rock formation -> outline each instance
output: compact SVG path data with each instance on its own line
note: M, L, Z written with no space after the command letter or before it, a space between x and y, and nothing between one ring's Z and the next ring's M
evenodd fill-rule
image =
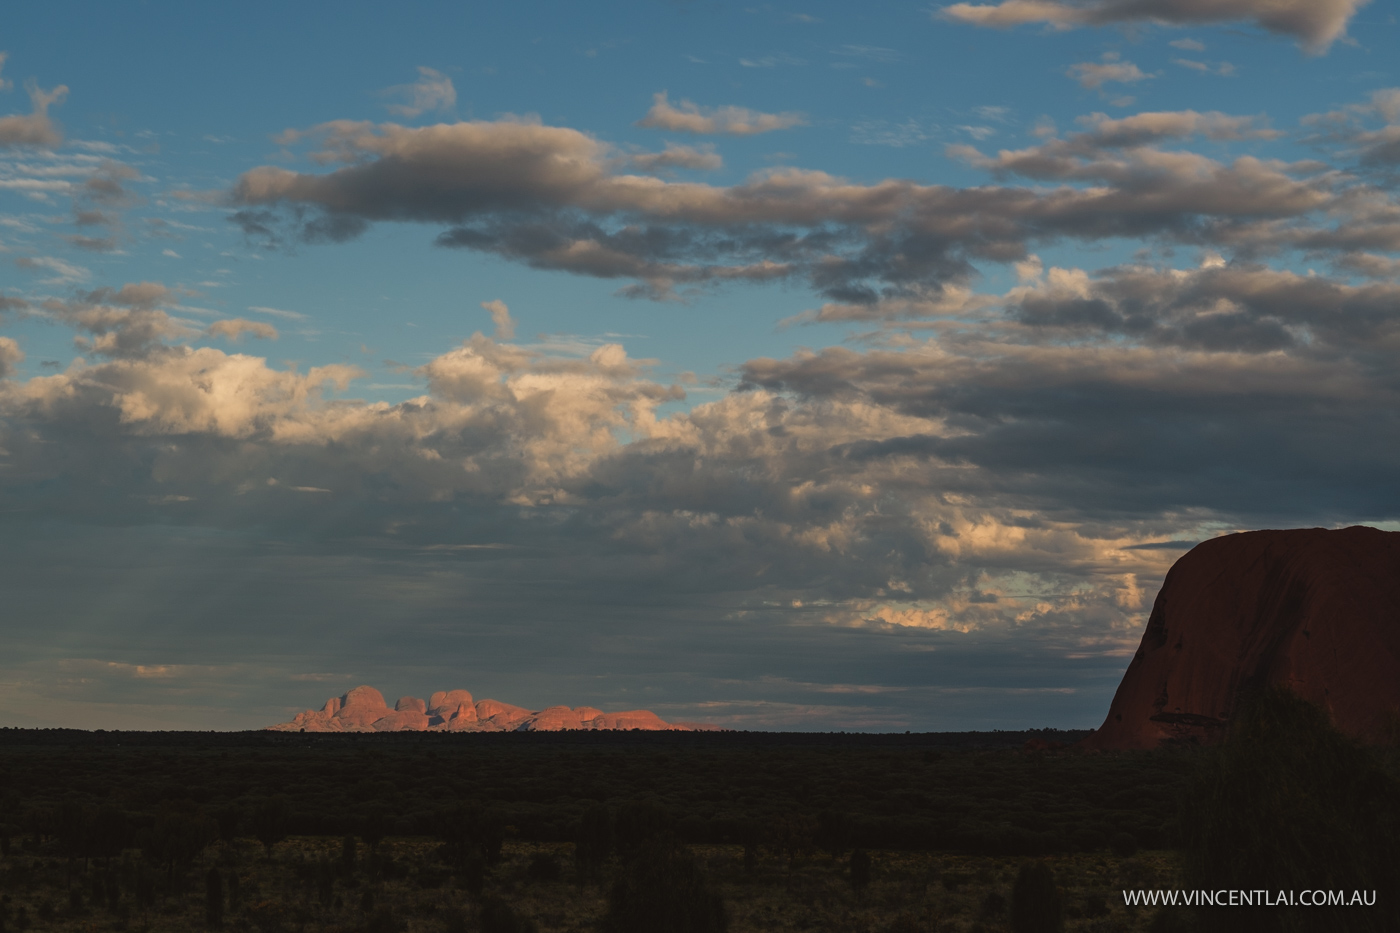
M341 696L329 699L321 710L305 710L289 722L267 727L273 731L346 732L439 731L464 732L509 731L626 730L632 729L690 731L714 728L700 724L674 724L665 722L647 709L605 714L596 708L556 706L538 712L488 699L474 702L470 692L459 690L433 693L427 702L411 696L400 697L391 711L380 691L360 685Z
M1361 739L1381 739L1394 729L1400 717L1400 534L1364 526L1335 530L1315 529L1245 532L1201 542L1172 566L1157 597L1139 648L1124 675L1103 726L1080 746L1101 749L1151 748L1168 741L1209 742L1221 738L1239 699L1251 689L1277 683L1326 708L1339 728Z

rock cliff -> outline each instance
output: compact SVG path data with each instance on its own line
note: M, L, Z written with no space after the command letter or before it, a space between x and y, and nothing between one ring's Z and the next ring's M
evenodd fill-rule
M700 724L671 724L647 710L606 713L594 708L557 706L540 711L534 711L488 699L477 701L465 689L434 693L427 702L411 696L401 697L390 710L381 692L369 686L359 686L338 697L329 698L321 710L305 710L289 722L267 727L271 731L340 732L443 731L461 732L593 730L659 730L692 731L714 728Z
M1169 741L1208 742L1221 738L1242 694L1265 684L1281 684L1327 709L1340 729L1361 739L1378 740L1395 728L1400 712L1400 534L1367 527L1242 532L1203 542L1181 557L1168 572L1138 649L1119 686L1102 728L1079 744L1090 749L1152 748Z

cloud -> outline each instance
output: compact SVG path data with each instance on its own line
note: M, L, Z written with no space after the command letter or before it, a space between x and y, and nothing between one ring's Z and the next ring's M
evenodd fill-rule
M1103 63L1078 63L1071 66L1066 73L1069 77L1076 79L1083 88L1098 90L1106 83L1134 83L1154 77L1141 71L1135 64L1128 62L1111 61Z
M1161 150L1158 144L1195 135L1218 139L1272 139L1261 118L1181 111L1112 119L1097 113L1085 119L1092 130L988 158L969 146L951 147L948 153L995 174L1061 182L1058 188L983 185L964 189L892 179L862 185L818 171L776 167L726 187L618 173L626 163L609 146L577 130L515 120L445 124L418 128L341 121L294 135L321 143L313 158L336 167L318 175L269 166L243 173L228 197L239 208L232 217L251 237L326 242L352 238L377 221L441 223L438 245L488 252L538 268L633 281L621 294L669 300L727 282L803 278L824 297L838 303L867 303L972 280L978 263L1024 260L1030 241L1145 237L1216 246L1254 256L1285 248L1376 250L1387 228L1374 199L1358 198L1361 183L1311 165L1243 156L1227 164L1192 152Z
M1383 168L1400 164L1400 88L1386 88L1373 91L1366 103L1350 105L1335 111L1305 116L1301 122L1316 131L1306 140L1315 144L1341 144L1343 155L1358 159L1363 166Z
M249 306L248 310L261 314L292 320L299 321L308 319L308 316L303 313L269 307L259 306Z
M22 269L33 271L41 271L45 270L55 273L53 278L41 280L44 284L69 284L87 280L91 274L86 268L69 263L55 257L40 256L36 257L19 257L14 260L16 266Z
M442 112L450 111L456 104L457 97L454 85L449 77L431 68L420 66L418 70L420 76L418 81L412 84L394 86L381 92L381 96L399 98L403 103L386 104L386 109L395 116L411 119L431 110Z
M52 106L61 103L68 94L68 87L60 85L46 92L31 80L25 86L30 98L32 109L31 114L0 117L0 148L17 147L55 147L64 140L60 129L48 115L48 109Z
M515 337L515 323L510 314L507 305L499 300L489 300L481 303L481 307L490 313L495 329L495 337L499 340L509 340Z
M722 157L715 151L712 144L696 147L667 143L664 150L658 153L639 153L628 157L629 166L642 172L656 172L674 168L701 170L717 170L723 167Z
M1124 265L1094 272L1023 261L1021 284L995 296L965 286L873 303L825 304L807 320L885 322L901 327L821 351L738 361L736 382L718 397L693 405L617 343L518 345L506 336L509 308L488 300L497 337L476 334L416 369L425 391L397 405L343 397L363 374L343 365L304 371L193 342L208 334L168 315L180 292L154 282L96 289L37 310L78 334L83 357L58 373L19 379L12 346L0 392L0 508L23 506L35 522L94 522L128 544L148 526L177 550L220 548L219 579L263 566L277 594L301 580L333 623L283 647L310 657L330 635L377 652L373 626L357 630L336 607L358 603L395 622L384 658L450 652L523 604L545 621L528 629L577 663L571 631L585 617L589 633L650 631L672 659L678 645L746 645L722 661L733 677L749 651L769 662L798 630L811 652L842 630L828 676L791 676L818 693L844 685L926 683L930 652L1002 651L1009 645L1055 658L1091 656L1112 667L1135 643L1154 589L1176 552L1142 545L1204 538L1237 526L1338 522L1398 514L1395 357L1400 351L1397 286L1302 275L1207 254L1191 268ZM919 670L868 680L850 665L910 665L866 653L864 637L913 653ZM241 633L287 628L237 595L216 590L248 619ZM236 553L243 533L251 553L275 554L280 570ZM184 614L205 604L174 598Z
M1186 38L1172 40L1167 44L1172 47L1187 51L1201 52L1206 50L1206 46L1197 40Z
M1231 76L1235 74L1236 70L1235 66L1228 62L1221 62L1214 66L1207 63L1180 58L1173 58L1172 62L1177 65L1204 74L1216 74L1220 76Z
M207 333L211 336L221 336L235 342L241 339L243 334L249 334L260 339L277 339L279 335L275 327L264 322L259 322L238 318L220 320L212 323L207 329Z
M806 125L804 114L793 112L770 114L735 106L703 108L687 100L681 101L678 107L670 104L666 91L655 93L653 106L636 125L641 127L699 134L718 134L748 136Z
M13 338L5 337L0 337L0 379L6 379L13 375L16 365L24 360L25 356L18 344Z
M1333 42L1344 35L1350 18L1370 0L1201 0L1082 0L1078 3L1055 0L1005 0L995 5L959 3L944 7L938 13L940 17L970 24L1003 28L1027 23L1042 22L1057 28L1142 22L1183 25L1248 21L1266 30L1296 38L1305 49L1314 54L1324 53Z

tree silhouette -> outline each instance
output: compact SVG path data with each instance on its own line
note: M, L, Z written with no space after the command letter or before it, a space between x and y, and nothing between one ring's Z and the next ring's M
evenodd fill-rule
M690 851L663 840L656 840L635 851L633 856L622 868L610 893L608 911L601 926L606 933L724 933L728 928L728 915L723 901L714 890Z
M1187 885L1213 889L1395 891L1400 883L1400 785L1382 766L1375 754L1338 732L1323 709L1280 686L1263 689L1241 706L1224 745L1205 754L1186 796L1182 814L1184 872ZM1400 929L1400 901L1381 895L1374 909L1301 907L1266 910L1200 910L1207 929L1256 930L1363 931Z
M1012 889L1010 911L1011 926L1014 933L1059 933L1063 928L1062 899L1050 868L1043 860L1022 862Z
M271 859L274 846L285 839L288 833L289 807L286 797L279 797L264 798L255 805L250 819L251 827L255 836L264 847L267 859Z

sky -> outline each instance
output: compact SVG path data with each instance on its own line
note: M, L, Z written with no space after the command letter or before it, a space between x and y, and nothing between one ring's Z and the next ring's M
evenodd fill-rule
M1396 0L1008 0L949 4L497 3L54 3L7 9L0 46L0 726L242 730L272 724L365 682L393 698L455 688L530 708L582 704L743 729L902 731L1095 727L1102 719L1170 564L1196 542L1238 529L1400 524L1400 83Z

